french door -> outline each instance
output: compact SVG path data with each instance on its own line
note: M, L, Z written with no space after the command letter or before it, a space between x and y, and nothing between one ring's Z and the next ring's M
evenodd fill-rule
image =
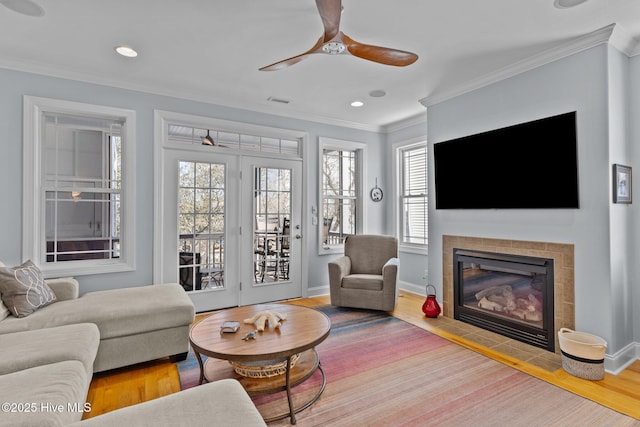
M160 281L180 283L192 300L198 312L298 297L302 295L301 284L301 161L284 160L216 153L207 154L178 151L166 151L164 159L164 166L161 221L163 239L158 243L161 252Z
M160 282L178 282L188 294L199 312L228 307L237 306L239 302L239 289L238 266L239 240L237 236L239 221L235 211L239 204L240 188L237 156L221 154L207 154L168 150L165 152L161 212L162 239L154 245L161 253Z
M243 255L240 273L242 288L240 303L244 305L300 297L302 293L301 277L302 251L301 195L302 185L301 161L264 158L244 157L242 161L242 233L241 250Z

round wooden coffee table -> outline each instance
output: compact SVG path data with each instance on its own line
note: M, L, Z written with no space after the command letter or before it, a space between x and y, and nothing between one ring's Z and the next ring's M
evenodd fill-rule
M330 333L331 323L328 317L322 312L306 307L284 304L260 304L229 309L213 313L195 324L190 330L190 341L200 367L200 383L216 379L217 372L210 358L203 364L202 355L217 359L222 359L248 367L273 366L284 365L283 374L265 377L243 376L229 368L231 375L239 381L250 395L257 395L286 391L289 408L289 412L264 420L268 422L290 416L292 425L296 423L295 414L309 407L321 396L326 384L326 377L319 360L315 347L326 339ZM242 322L262 311L268 311L280 313L287 316L279 328L272 328L267 324L264 331L255 333L255 339L242 340L248 333L255 330L255 325ZM294 408L291 392L293 388L310 378L317 370L322 374L322 383L318 392L308 401ZM240 329L235 333L220 333L221 324L226 321L240 321Z

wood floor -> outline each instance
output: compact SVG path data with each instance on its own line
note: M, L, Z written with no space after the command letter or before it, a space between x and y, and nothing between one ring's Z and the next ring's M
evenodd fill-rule
M421 308L425 298L408 292L401 292L397 308L392 314L396 317L430 331L452 341L560 387L640 420L640 361L637 361L619 375L605 374L605 379L601 381L588 381L571 376L561 369L550 371L523 361L440 329L436 321L428 321L423 315ZM85 414L84 418L88 418L123 407L139 403L176 392L181 389L176 365L166 360L156 361L94 375L87 398L92 408L91 412ZM289 302L310 307L329 304L328 296L295 300Z

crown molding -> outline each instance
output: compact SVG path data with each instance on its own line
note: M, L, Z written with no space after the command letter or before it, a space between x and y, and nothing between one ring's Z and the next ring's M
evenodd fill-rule
M629 57L632 57L640 54L640 40L634 37L625 29L621 25L614 24L615 26L613 31L609 40L609 44L617 49Z
M418 101L426 107L433 105L506 79L541 66L603 44L610 44L628 56L633 56L640 53L640 42L632 37L619 25L614 23L584 35L558 45L545 51L478 78L470 80L449 90L422 98Z
M404 119L382 126L381 132L386 134L398 131L414 126L427 123L427 115L425 111Z
M257 103L247 103L221 98L214 99L210 96L199 93L187 93L172 90L166 87L161 88L157 86L133 83L107 77L53 67L43 64L31 62L0 59L0 68L33 74L110 87L198 102L210 105L241 110L251 113L258 113L290 119L306 121L310 122L371 132L383 133L385 125L362 123L293 110L276 111L273 105L261 105ZM275 107L288 108L283 105Z

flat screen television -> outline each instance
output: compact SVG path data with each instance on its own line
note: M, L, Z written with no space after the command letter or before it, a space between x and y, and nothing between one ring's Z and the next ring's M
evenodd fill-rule
M524 209L579 208L578 168L577 151L576 112L572 112L434 144L435 188L436 209Z

